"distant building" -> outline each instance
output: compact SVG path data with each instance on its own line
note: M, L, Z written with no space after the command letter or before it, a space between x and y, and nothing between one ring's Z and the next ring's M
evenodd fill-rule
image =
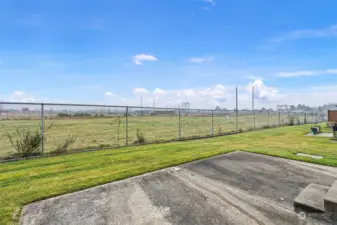
M337 110L337 103L333 104L329 104L326 106L326 110Z
M303 110L294 110L290 112L297 113L305 113L305 111Z
M173 116L177 114L178 113L174 110L162 110L158 111L153 111L151 114L151 115L156 116L165 116L163 115L168 116Z
M333 103L326 105L326 112L328 119L327 117L328 122L337 122L337 103L335 104L331 104Z

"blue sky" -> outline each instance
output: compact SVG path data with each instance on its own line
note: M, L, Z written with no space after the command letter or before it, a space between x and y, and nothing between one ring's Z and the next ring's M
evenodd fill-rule
M0 0L0 100L7 101L69 102L107 104L139 105L140 95L143 95L145 105L151 105L154 96L159 106L175 106L183 101L190 101L193 108L213 107L217 105L232 108L235 101L234 91L235 85L239 87L240 107L249 107L251 85L255 85L257 106L275 107L279 103L318 105L333 102L332 96L337 85L337 32L336 1L310 1L226 0L148 0L80 1L70 0L48 1Z

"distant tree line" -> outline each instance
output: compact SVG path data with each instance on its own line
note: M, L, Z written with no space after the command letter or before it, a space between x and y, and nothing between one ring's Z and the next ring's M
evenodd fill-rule
M328 106L329 105L323 105L318 107L311 107L303 104L299 104L297 105L289 105L289 107L288 109L290 112L298 110L306 112L312 112L316 111L323 112L327 110ZM225 108L221 108L220 106L216 106L215 109L217 111L226 111L229 109ZM262 109L257 109L255 110L264 111L269 111L267 110L273 111L273 109L272 108L268 109L264 107L260 108ZM236 111L236 108L234 108L233 111ZM252 110L250 109L245 109L248 110Z

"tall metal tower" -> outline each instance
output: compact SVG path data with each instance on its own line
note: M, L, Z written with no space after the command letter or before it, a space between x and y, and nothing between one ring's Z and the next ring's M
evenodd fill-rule
M183 102L182 104L182 108L185 109L190 109L190 103L188 102Z
M277 105L277 111L280 111L282 109L286 111L287 112L291 111L290 110L290 106L288 105Z

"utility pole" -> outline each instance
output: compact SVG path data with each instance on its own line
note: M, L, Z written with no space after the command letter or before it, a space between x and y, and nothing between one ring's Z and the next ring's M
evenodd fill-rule
M156 97L154 97L153 100L153 111L155 111L155 102L156 104L155 100L156 102Z
M254 129L255 127L255 116L254 101L254 85L252 88L252 107L253 113L254 119L253 117L254 123Z
M143 98L141 94L141 117L143 114Z
M236 131L238 132L239 131L238 124L238 89L236 86Z

